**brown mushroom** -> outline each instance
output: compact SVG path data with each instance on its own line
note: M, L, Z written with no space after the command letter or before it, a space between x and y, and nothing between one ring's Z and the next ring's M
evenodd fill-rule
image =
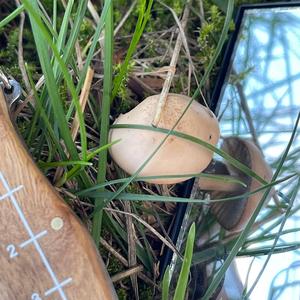
M264 191L259 191L244 198L235 200L217 202L211 203L211 210L222 227L231 231L241 231L249 220L262 197ZM258 148L252 141L243 139L238 137L229 137L224 139L222 149L230 155L245 165L266 181L270 183L272 176L272 171L265 161L261 152ZM252 192L262 187L262 184L250 176L248 176L234 166L227 164L218 163L217 166L218 169L214 170L214 174L220 174L227 175L240 180L245 183L247 187L232 183L228 185L225 183L214 186L213 182L210 180L199 180L199 185L202 190L212 190L211 194L211 198L215 200L218 199L237 196L250 192Z
M170 175L198 173L205 169L212 159L213 153L206 148L182 138L173 135L168 137L166 141L155 155L148 163L139 174L139 176L149 176ZM121 140L110 148L110 153L114 161L124 170L130 174L134 174L159 145L164 138L166 134L148 130L140 130L128 128L125 129L115 128L110 131L110 141ZM211 144L216 145L220 136L218 122L214 114L206 107L193 100L191 105L175 128L175 130L198 138ZM155 95L147 98L133 109L124 115L120 115L114 124L138 124L151 126L155 113L159 95ZM171 129L176 123L184 111L191 99L187 96L176 94L168 94L167 102L162 112L158 126L165 129ZM148 180L148 182L162 184L171 184L187 180L186 176L181 178L164 178Z

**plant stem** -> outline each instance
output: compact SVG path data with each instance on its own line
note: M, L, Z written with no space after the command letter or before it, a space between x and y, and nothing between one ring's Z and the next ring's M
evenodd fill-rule
M176 67L180 52L183 41L182 34L182 33L179 29L179 31L175 46L171 60L168 72L164 83L163 88L158 101L156 110L154 118L152 124L155 127L157 127L160 120L161 114L163 110L167 100L167 95L168 95L173 78L176 72ZM188 19L190 10L190 2L189 0L186 4L181 23L182 29L184 30L187 24Z
M100 140L100 147L106 145L108 141L109 119L111 98L112 84L112 65L113 43L113 5L111 1L105 21L105 29L104 52L104 83L102 105L101 115ZM93 217L92 234L93 238L97 246L98 246L100 242L100 238L102 221L102 211L97 211ZM105 182L106 175L107 155L107 149L105 149L99 157L98 169L97 182L101 183ZM95 205L96 207L105 199L101 198L97 198L95 201Z

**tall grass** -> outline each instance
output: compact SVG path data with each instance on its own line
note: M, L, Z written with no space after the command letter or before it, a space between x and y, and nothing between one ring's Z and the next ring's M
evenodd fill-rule
M215 153L246 174L262 183L263 187L251 193L264 190L264 196L247 226L239 236L226 243L228 256L212 280L203 299L209 299L220 283L233 259L238 255L256 255L291 250L294 245L289 245L285 248L276 246L279 237L286 233L283 229L284 222L293 212L291 204L285 216L270 226L270 230L282 224L277 234L267 235L263 232L255 237L248 238L252 226L271 189L284 181L288 183L298 175L294 173L283 178L278 178L284 167L284 162L290 161L291 165L298 159L297 154L289 152L297 131L299 116L284 155L276 162L278 167L270 184L254 172L223 151L201 140L174 130L186 111L205 85L226 41L233 12L234 0L226 1L226 16L220 37L210 62L203 74L198 87L185 111L170 130L139 125L115 125L110 127L111 106L128 74L129 65L138 47L151 16L153 1L140 0L137 9L137 20L130 37L129 47L118 74L113 78L114 28L114 1L106 0L101 10L100 20L90 37L90 43L87 50L82 71L77 68L75 46L79 39L83 21L87 14L87 0L68 1L60 20L58 1L53 1L52 18L50 22L37 0L23 0L21 5L0 22L0 30L4 28L24 11L29 18L39 64L45 83L40 90L36 89L30 67L26 67L36 106L30 106L33 115L28 123L24 134L29 147L39 160L39 167L46 173L51 169L59 167L63 169L63 173L57 181L57 186L62 187L93 208L89 212L89 216L92 220L92 235L98 247L103 229L109 232L115 244L126 254L128 246L126 229L117 222L115 216L102 210L113 200L130 200L136 214L140 213L143 202L182 202L195 203L199 206L209 202L204 199L193 199L161 195L151 195L137 191L127 191L135 182L158 177L139 177L139 173L159 150L169 136L176 136L206 148ZM109 128L149 130L164 134L164 138L155 150L132 176L110 180L107 175L108 149L115 142L108 144ZM93 109L93 101L91 96L89 105L97 122L92 128L99 131L99 142L96 146L89 140L87 118L80 105L79 98L88 69L92 62L98 46L100 36L104 29L103 81L102 86L101 109ZM175 299L184 299L188 283L190 264L214 260L220 253L225 257L224 245L212 244L210 248L200 253L192 253L196 227L192 226L187 241L184 261L175 293ZM142 241L136 244L138 262L144 265L147 274L153 274L153 266L155 258L143 226L137 223L136 229ZM76 113L79 117L80 133L78 140L74 141L71 136L70 123ZM226 182L235 182L243 186L241 181L226 177L201 174L188 174L187 177L209 177ZM167 270L163 282L163 298L167 299L171 293L169 274ZM266 249L262 247L252 251L246 246L263 243L267 240L275 241L273 246ZM228 197L216 201L238 199L246 195ZM41 152L47 152L47 157L42 156ZM179 174L172 177L184 177Z
M101 115L100 124L100 146L105 146L108 142L109 119L110 111L110 106L112 95L112 68L113 60L112 62L113 50L113 4L111 1L109 8L105 21L104 58L104 73L103 94ZM101 232L102 212L100 211L94 214L93 220L92 235L97 245L99 245ZM99 158L98 169L97 182L101 183L105 182L106 176L107 154L107 150L104 151L106 152L102 152ZM98 197L95 201L95 205L98 206L104 199Z

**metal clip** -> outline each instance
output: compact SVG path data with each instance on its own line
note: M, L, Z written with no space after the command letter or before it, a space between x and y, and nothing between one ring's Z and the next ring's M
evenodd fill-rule
M13 105L20 97L22 92L20 84L15 80L13 79L9 79L3 72L0 67L0 87L2 87L9 109L11 110Z
M1 83L0 81L0 86L2 87L9 109L11 110L13 106L19 99L22 93L21 87L19 83L15 80L14 79L10 79L5 83L2 79L2 77L0 77ZM9 85L9 89L8 87Z
M0 80L6 89L10 90L11 88L11 86L9 80L0 68Z

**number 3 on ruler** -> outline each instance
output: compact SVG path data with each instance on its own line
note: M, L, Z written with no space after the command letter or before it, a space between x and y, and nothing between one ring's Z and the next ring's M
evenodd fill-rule
M38 293L33 293L31 297L31 300L42 300L39 295Z
M11 244L7 246L6 249L9 254L10 258L14 258L18 256L19 254L16 250L15 246L12 244Z

